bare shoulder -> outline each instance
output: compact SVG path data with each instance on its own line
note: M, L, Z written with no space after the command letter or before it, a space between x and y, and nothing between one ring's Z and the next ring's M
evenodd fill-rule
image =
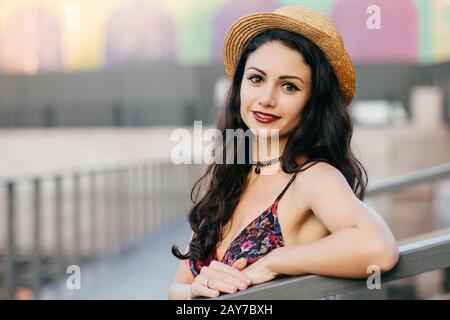
M359 201L346 179L340 170L329 164L324 162L318 162L309 167L305 170L300 172L295 180L295 192L298 199L301 199L307 208L312 210L318 217L323 216L323 213L326 208L336 213L336 208L345 206L347 209L351 207L360 206Z
M328 186L336 187L337 186L350 189L347 181L341 171L336 168L328 163L324 162L316 162L318 163L308 164L305 170L298 173L298 177L295 182L298 185L307 186L307 189L316 188L324 189Z

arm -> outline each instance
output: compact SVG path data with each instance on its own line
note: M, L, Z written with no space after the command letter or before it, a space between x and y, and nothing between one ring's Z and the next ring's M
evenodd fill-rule
M169 289L168 296L168 300L190 300L192 297L191 286L195 279L191 272L189 268L189 264L188 260L181 260L178 267L175 277ZM191 241L193 236L193 232L191 232L190 241ZM185 249L185 253L189 248L188 244Z
M193 276L190 272L187 260L181 260L179 264L177 272L174 280L169 288L168 297L169 300L187 300L191 299L191 285L194 280Z
M294 189L298 195L300 201L304 201L323 223L332 234L319 240L303 244L287 246L276 249L266 256L264 263L273 274L299 275L307 273L350 278L361 278L367 276L367 267L371 265L377 265L383 273L394 267L398 260L398 251L396 242L390 230L381 217L357 198L352 191L343 175L337 169L326 163L319 163L306 171L296 180Z

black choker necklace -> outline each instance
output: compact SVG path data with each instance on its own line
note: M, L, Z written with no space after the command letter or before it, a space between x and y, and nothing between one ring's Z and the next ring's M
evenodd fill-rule
M258 174L260 173L260 167L262 167L269 166L278 162L283 158L281 157L277 158L263 161L257 161L256 164L252 164L257 167L255 167L255 173Z

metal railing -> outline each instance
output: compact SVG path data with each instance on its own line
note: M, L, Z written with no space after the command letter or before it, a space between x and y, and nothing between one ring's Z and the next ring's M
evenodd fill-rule
M450 177L450 163L446 163L441 165L421 170L415 171L415 172L398 177L388 179L378 182L376 182L368 186L368 189L366 193L368 197L378 195L384 193L396 191L415 185L428 182L446 178Z
M15 299L18 288L27 288L34 299L38 299L39 290L43 282L64 275L67 265L78 265L92 258L117 250L124 250L135 241L166 224L178 216L185 215L190 205L190 189L200 170L200 166L189 165L179 166L166 162L148 162L128 163L99 168L82 170L76 169L0 178L0 187L5 205L0 211L0 282L0 298Z
M257 285L246 290L230 294L225 294L213 299L222 300L249 299L316 299L350 292L367 287L367 279L348 279L314 275L304 275L278 278L269 282ZM382 275L383 282L388 282L409 277L423 273L450 267L450 229L447 229L446 234L419 241L414 241L405 243L399 247L400 256L397 265L390 271ZM368 188L367 195L372 196L394 191L422 183L450 177L450 163L414 172L398 178L394 178L373 184Z
M282 277L269 282L251 287L249 289L231 294L227 294L214 299L224 300L247 299L293 299L316 299L349 292L360 289L367 288L367 279L347 279L313 275L307 275L296 277ZM399 261L393 269L382 275L383 283L390 282L396 280L439 269L445 268L450 266L450 234L421 241L409 243L399 247L400 256Z

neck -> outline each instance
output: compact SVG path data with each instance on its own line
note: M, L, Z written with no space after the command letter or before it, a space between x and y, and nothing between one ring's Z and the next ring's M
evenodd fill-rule
M287 139L280 138L277 142L269 137L267 138L262 138L256 137L253 141L253 145L252 156L254 162L260 161L265 161L279 158L282 155L287 142ZM275 173L281 171L281 162L276 163L271 165L260 169L262 170L269 171Z

